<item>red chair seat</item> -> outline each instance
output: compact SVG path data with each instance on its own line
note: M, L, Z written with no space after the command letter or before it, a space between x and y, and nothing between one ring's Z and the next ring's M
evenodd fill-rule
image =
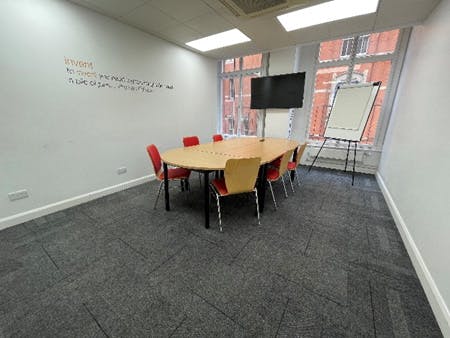
M289 170L291 171L296 169L296 162L288 162L288 167L287 165L288 170Z
M171 168L169 169L168 170L168 179L181 179L188 178L190 174L190 171L186 169L182 168ZM164 173L165 172L161 171L158 176L159 181L164 179Z
M268 168L266 176L267 179L271 181L277 180L279 177L279 170L275 168Z
M229 195L228 194L228 193L224 179L215 179L211 182L212 184L220 195L223 196Z
M216 134L211 138L213 138L213 142L216 142L223 141L223 136L220 134Z
M270 165L274 167L279 168L279 167L281 163L281 157L278 158L274 160L275 161L270 162Z
M188 147L197 145L201 144L199 142L199 138L196 136L187 136L189 137L184 137L183 140L184 147Z

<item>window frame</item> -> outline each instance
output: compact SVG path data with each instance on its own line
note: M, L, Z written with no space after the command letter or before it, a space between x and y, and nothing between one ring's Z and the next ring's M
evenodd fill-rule
M242 134L243 106L242 97L243 99L243 78L247 76L252 76L258 74L258 76L265 76L267 72L268 53L257 53L262 55L261 62L261 67L255 68L243 69L244 65L244 58L251 55L242 56L218 61L218 91L219 93L217 133L221 133L226 137L235 137L248 136ZM239 94L238 97L239 100L238 105L238 121L234 121L234 125L237 122L236 133L230 134L223 132L223 104L224 100L223 93L223 79L230 79L230 82L238 83ZM235 60L239 58L239 69L231 72L225 72L224 69L226 62L231 59ZM236 96L232 100L236 100Z
M334 60L319 61L321 41L317 43L315 57L314 55L315 63L313 69L314 79L311 84L309 103L309 115L305 133L305 138L311 146L320 146L324 141L309 139L309 132L312 121L312 113L315 83L316 74L319 69L326 68L344 66L348 66L353 75L353 65L360 64L383 61L391 61L391 70L388 81L389 86L386 90L384 99L381 108L380 116L377 124L375 136L373 144L358 144L358 149L365 150L371 150L380 152L385 138L395 96L406 51L407 46L411 32L411 28L400 29L396 47L393 53L376 55L358 54L356 52L354 57L344 57ZM337 148L345 148L347 145L347 141L329 140L326 147ZM356 35L347 38L354 39L357 35L359 42L359 37L372 34L371 33L366 34ZM380 33L384 31L371 32L374 33Z

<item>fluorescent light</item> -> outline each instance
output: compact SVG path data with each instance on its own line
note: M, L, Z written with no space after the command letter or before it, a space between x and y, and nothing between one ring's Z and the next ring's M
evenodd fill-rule
M234 29L227 31L196 40L185 43L187 45L203 52L244 42L250 41L250 39L238 29Z
M334 0L285 14L276 17L288 32L294 30L302 28L352 17L376 12L378 4L378 0Z

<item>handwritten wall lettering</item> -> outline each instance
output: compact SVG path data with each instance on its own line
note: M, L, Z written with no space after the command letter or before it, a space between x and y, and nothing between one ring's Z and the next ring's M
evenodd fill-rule
M132 92L151 93L159 89L174 89L174 85L161 83L160 81L152 81L136 79L121 75L100 73L95 71L93 62L82 60L77 60L66 57L64 57L64 63L66 67L67 80L69 84L79 86L95 88L104 88L119 89Z

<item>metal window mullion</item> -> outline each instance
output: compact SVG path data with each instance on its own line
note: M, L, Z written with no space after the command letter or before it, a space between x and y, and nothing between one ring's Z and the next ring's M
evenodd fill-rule
M249 76L257 74L262 72L262 66L261 68L253 69L249 70L232 72L222 73L219 74L219 78L223 79L230 78L234 78L238 77L242 75L246 75Z
M389 54L387 55L367 56L361 56L356 58L355 60L355 64L369 63L373 63L383 61L390 61L396 58L394 54Z
M380 113L380 118L377 125L375 137L373 144L376 149L381 149L382 145L383 145L392 111L395 97L398 87L408 44L409 42L411 32L411 28L407 28L402 30L401 29L395 50L395 55L391 60L391 72L389 78L389 85L386 90L384 101Z
M316 83L317 73L320 68L321 65L319 60L320 52L320 41L317 45L314 57L315 62L314 63L313 71L314 77L312 83L312 89L310 93L309 104L308 103L309 115L308 124L307 124L305 136L305 140L310 140L310 136L309 132L311 127L312 121L313 112L312 111L314 99L315 87Z
M237 114L237 120L236 135L239 136L241 135L241 128L242 110L242 96L243 92L242 87L242 74L241 74L238 80L239 80L239 88L238 86L239 93L239 97L237 109L238 109Z
M394 53L378 55L357 56L355 59L355 64L370 62L374 62L390 60L394 59L396 57L396 53L394 51ZM345 59L335 60L334 60L322 62L317 62L317 69L326 68L344 66L349 66L347 65L351 62L350 58Z
M349 62L349 61L348 57L347 59L334 60L332 61L320 62L316 63L316 67L317 69L326 68L336 67L343 66L348 66Z

